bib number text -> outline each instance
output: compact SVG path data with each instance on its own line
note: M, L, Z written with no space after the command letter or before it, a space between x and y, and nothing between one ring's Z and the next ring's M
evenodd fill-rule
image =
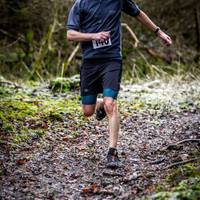
M111 38L108 39L103 41L97 41L93 40L92 42L93 44L93 48L96 49L105 47L110 46L112 45L111 40Z

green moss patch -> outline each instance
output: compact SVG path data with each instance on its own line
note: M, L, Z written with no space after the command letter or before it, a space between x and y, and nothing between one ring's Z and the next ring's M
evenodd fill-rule
M54 92L63 92L61 93L69 91L76 89L78 89L80 84L80 76L78 75L74 75L76 76L73 76L69 78L63 78L59 77L50 81L49 88Z
M200 162L190 164L186 164L175 169L173 169L167 177L165 181L165 182L160 185L157 186L157 193L146 199L164 200L168 199L172 199L183 200L181 199L188 200L197 200L200 196L200 170L199 165L200 167Z
M48 97L45 93L44 96L35 96L22 90L17 90L11 87L5 87L1 86L0 89L1 93L0 94L1 99L0 104L0 130L2 133L0 137L0 141L8 141L12 144L20 144L21 142L29 140L31 138L40 138L44 136L48 130L50 125L56 122L62 123L65 119L65 122L69 116L75 119L80 117L80 105L79 98L75 95L69 98L65 97L53 97L50 91L48 93Z

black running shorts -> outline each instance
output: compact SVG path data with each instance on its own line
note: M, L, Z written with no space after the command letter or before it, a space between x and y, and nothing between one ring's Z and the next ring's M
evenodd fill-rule
M114 98L112 99L116 99L120 86L122 67L122 61L120 60L103 60L97 59L99 60L91 60L83 61L81 68L81 89L82 103L85 104L93 104L95 100L94 100L98 93L103 93L104 96L108 96Z

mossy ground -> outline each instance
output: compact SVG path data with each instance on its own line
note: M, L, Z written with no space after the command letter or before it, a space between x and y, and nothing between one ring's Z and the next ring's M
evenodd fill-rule
M39 86L37 82L28 83L23 87L18 87L10 85L0 85L0 142L1 143L14 149L20 147L24 144L29 142L40 141L44 143L48 141L45 136L49 136L54 137L54 132L63 132L63 134L55 134L58 143L71 142L85 142L82 137L89 137L90 129L94 127L95 131L101 129L105 131L105 124L97 125L94 119L91 126L88 120L82 116L79 96L78 91L52 91L48 85ZM165 127L164 120L169 120L169 116L177 115L174 119L178 118L178 113L187 112L192 113L199 112L200 105L199 92L199 86L196 82L192 84L183 83L178 86L172 83L168 85L161 82L154 82L153 85L140 85L137 87L130 87L130 91L123 90L119 103L122 121L129 118L134 120L143 119L141 126L147 131L146 134L149 134L149 130L153 128L159 131L162 126ZM149 187L154 194L145 198L162 200L169 199L183 199L194 200L198 199L200 192L200 162L196 161L165 171L162 181L159 184ZM199 157L199 147L194 151L189 152L189 157ZM80 148L80 152L91 148L90 146L84 147L84 144L77 147ZM168 121L167 127L170 123L179 126L176 121ZM133 123L129 123L131 133L134 131ZM104 142L106 141L95 138L95 141ZM51 145L55 145L56 139L52 141ZM149 124L146 130L144 123ZM127 141L125 141L124 147L127 147ZM91 138L99 135L92 134ZM140 125L136 131L141 130ZM145 142L143 147L147 148ZM140 151L138 155L142 156ZM134 126L137 125L136 120ZM65 148L67 144L63 144ZM72 151L69 155L71 157Z
M0 138L1 142L7 141L14 146L20 144L20 142L25 141L32 137L36 136L41 137L48 131L48 127L56 121L62 121L67 115L74 119L76 124L76 119L79 118L84 120L80 115L80 100L77 94L73 96L64 98L56 97L49 93L50 97L46 96L46 97L34 94L34 89L28 92L20 89L15 89L11 87L0 86L0 91L0 129L2 133Z
M191 164L186 164L178 167L178 168L171 170L170 171L165 180L165 181L157 186L157 193L147 199L163 200L168 199L172 199L183 200L181 199L188 200L196 200L200 198L200 161L199 163L198 161ZM197 156L200 156L199 152Z

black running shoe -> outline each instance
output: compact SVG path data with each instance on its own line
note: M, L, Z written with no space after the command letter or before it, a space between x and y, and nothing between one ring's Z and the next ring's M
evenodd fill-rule
M119 168L120 164L120 161L118 157L118 153L116 149L114 148L110 148L107 155L107 165L106 163L107 168L109 168L114 169Z
M103 107L96 109L96 118L99 122L100 121L106 117L106 113L104 107Z

